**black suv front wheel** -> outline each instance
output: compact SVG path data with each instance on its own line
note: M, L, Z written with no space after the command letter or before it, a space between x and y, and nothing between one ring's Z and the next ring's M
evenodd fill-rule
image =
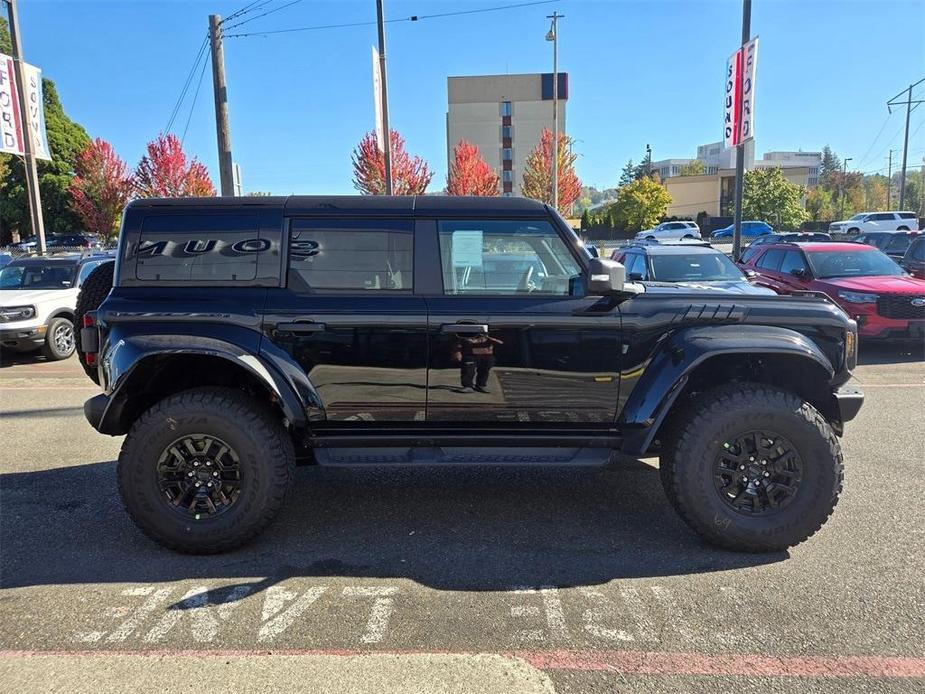
M698 395L673 415L663 442L660 464L661 479L667 496L682 518L698 533L712 543L734 550L759 552L781 550L804 541L820 529L832 513L842 488L843 464L839 443L829 424L813 406L792 393L762 384L731 383Z
M130 516L145 534L168 548L187 553L208 554L227 551L252 539L270 523L283 505L295 460L292 441L280 422L265 405L236 390L224 388L198 388L179 393L157 403L138 419L124 441L117 467L120 494Z

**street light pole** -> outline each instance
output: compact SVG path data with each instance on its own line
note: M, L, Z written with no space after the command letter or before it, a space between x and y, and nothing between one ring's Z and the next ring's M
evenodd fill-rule
M19 115L23 128L24 166L32 233L36 235L38 253L45 254L46 247L41 199L32 132L27 103L26 77L16 0L5 0L9 6L9 24L16 75L17 95L19 103Z
M736 146L735 200L734 217L733 252L733 259L739 261L741 254L742 204L743 204L744 184L745 143L740 141ZM744 57L744 49L750 39L751 0L743 0L743 11L741 44ZM744 59L742 59L742 73L737 77L741 81L744 75ZM742 105L740 96L739 110L741 114Z
M552 20L550 31L546 34L546 40L553 42L553 68L552 79L553 101L553 131L552 160L551 172L552 184L552 204L554 209L558 211L558 155L559 149L558 126L558 57L557 42L558 38L557 25L558 19L565 17L556 11L551 15L546 17Z

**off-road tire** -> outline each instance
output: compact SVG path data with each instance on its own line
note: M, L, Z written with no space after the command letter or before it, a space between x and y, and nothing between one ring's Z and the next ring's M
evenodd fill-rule
M115 262L106 262L95 268L87 277L82 284L77 299L75 314L75 339L76 349L81 366L90 379L99 385L99 376L96 365L91 366L86 363L80 340L80 332L83 325L83 316L88 312L97 310L111 290L113 283Z
M660 461L660 476L668 499L684 521L706 540L718 546L739 551L766 552L782 550L806 540L821 528L832 513L842 489L843 459L838 440L826 420L812 405L790 392L762 384L730 383L705 392L682 405L672 417L662 438L663 446ZM756 516L743 515L724 500L714 486L713 466L724 442L744 432L762 428L772 429L792 442L803 462L803 478L790 504L768 515Z
M202 387L181 392L156 403L135 422L123 443L117 466L118 486L124 505L135 524L150 538L169 549L192 554L212 554L224 552L245 544L265 529L283 506L295 462L293 443L281 422L267 406L237 390L215 387ZM241 473L240 496L222 514L197 520L176 511L158 487L156 470L159 457L166 448L184 434L205 434L215 436L229 444L239 456Z
M47 326L45 341L41 349L43 356L50 361L56 361L66 359L74 353L74 339L75 329L74 325L68 318L59 316L50 320ZM70 330L70 346L63 348L59 346L56 338L57 332Z

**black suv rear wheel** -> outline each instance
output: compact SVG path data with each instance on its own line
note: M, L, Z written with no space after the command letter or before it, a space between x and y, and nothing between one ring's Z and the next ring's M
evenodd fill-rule
M765 385L732 383L701 394L675 413L664 437L660 465L661 479L667 496L682 518L698 533L712 543L735 550L759 552L781 550L805 540L819 530L832 513L842 488L843 464L839 443L830 426L815 408L792 393Z
M117 468L120 495L132 519L146 535L168 548L188 553L205 554L225 552L252 539L272 521L284 502L295 460L292 441L280 422L267 407L236 390L224 388L197 388L166 398L149 409L134 425L124 441Z

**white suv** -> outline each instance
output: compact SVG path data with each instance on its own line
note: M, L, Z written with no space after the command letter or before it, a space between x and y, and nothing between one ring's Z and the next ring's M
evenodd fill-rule
M903 212L892 211L888 212L870 212L857 214L847 220L832 222L829 227L829 233L838 233L855 234L867 232L888 231L915 231L919 228L917 215L913 212Z
M112 257L100 255L89 256L69 255L20 258L9 263L0 270L0 347L19 352L41 351L48 360L66 359L75 350L75 310L80 284L99 264L112 261Z
M699 226L695 222L689 221L674 221L672 222L663 222L653 229L645 230L640 232L635 235L635 240L642 240L651 239L655 240L676 239L688 238L693 239L701 239Z

